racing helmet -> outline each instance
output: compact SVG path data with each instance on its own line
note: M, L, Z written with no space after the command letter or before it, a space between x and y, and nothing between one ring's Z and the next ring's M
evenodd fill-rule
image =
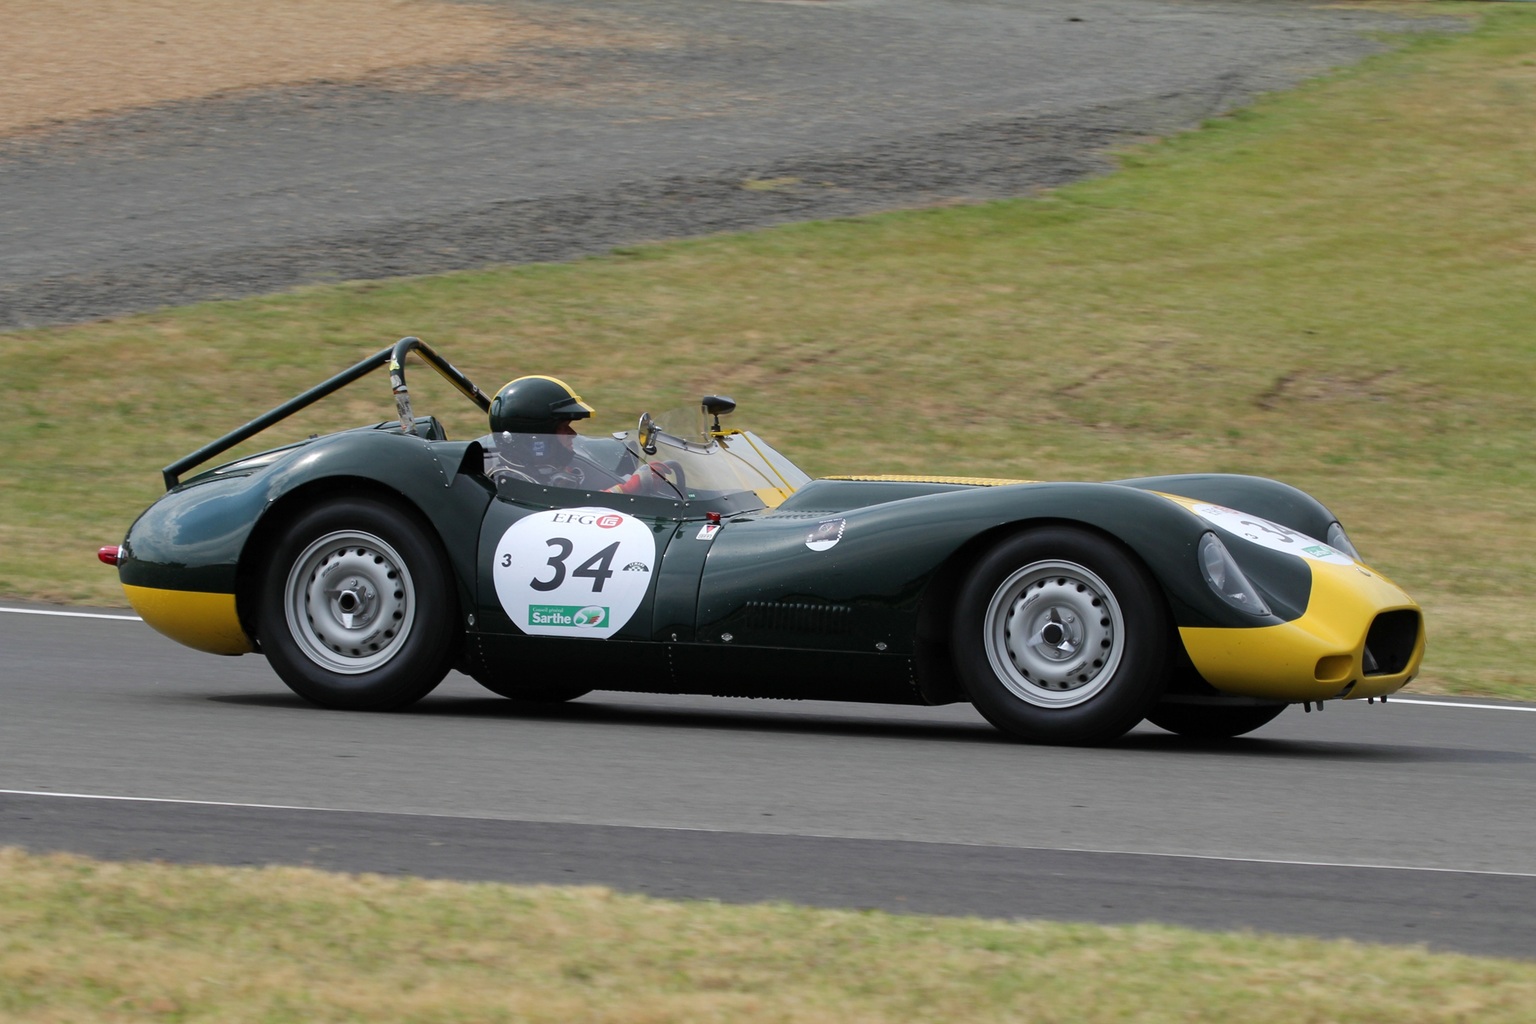
M489 408L490 429L496 433L554 433L561 423L589 417L594 410L580 399L565 382L551 376L531 375L512 380L499 390Z

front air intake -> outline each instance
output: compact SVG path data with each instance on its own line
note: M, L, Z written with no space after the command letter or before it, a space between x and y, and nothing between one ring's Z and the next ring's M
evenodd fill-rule
M1407 668L1416 646L1421 626L1421 618L1418 610L1406 609L1382 613L1375 618L1367 634L1364 658L1364 671L1366 676L1383 676L1399 674Z

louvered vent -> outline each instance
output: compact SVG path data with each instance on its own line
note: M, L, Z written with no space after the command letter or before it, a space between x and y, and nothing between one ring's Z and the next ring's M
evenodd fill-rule
M851 606L804 602L753 602L747 602L744 611L744 624L756 629L780 633L848 634L852 629L852 610Z

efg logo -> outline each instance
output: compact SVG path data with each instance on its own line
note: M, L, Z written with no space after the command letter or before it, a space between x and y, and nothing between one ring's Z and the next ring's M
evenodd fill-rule
M609 513L597 514L590 512L576 511L578 512L557 512L552 517L553 523L587 526L595 525L602 529L611 529L623 525L625 518L621 513Z
M600 628L608 621L609 609L601 606L572 606L530 605L528 623L532 626L545 626L579 628Z

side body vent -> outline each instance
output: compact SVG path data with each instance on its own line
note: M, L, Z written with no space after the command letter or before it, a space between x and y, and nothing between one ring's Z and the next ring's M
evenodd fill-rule
M852 631L852 610L851 606L811 602L782 601L776 602L748 601L744 607L741 622L743 628L777 634L845 635Z

